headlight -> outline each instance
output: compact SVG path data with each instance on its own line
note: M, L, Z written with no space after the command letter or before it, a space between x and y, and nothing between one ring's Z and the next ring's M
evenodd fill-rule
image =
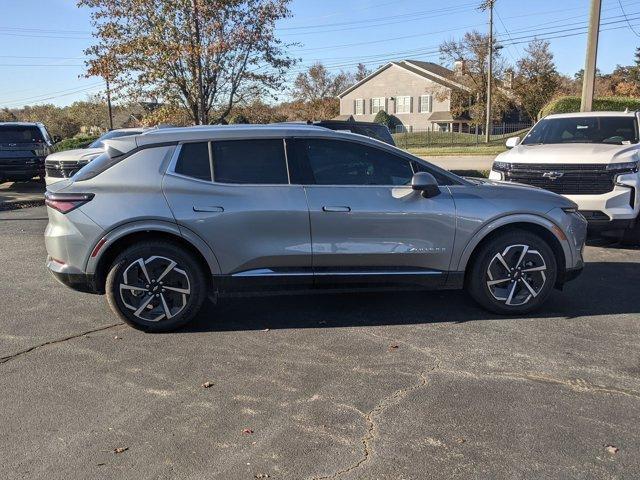
M638 166L639 168L638 162L624 162L622 163L616 163L607 165L606 169L613 172L620 173L633 173L638 172Z
M511 164L507 162L498 161L494 161L493 166L493 170L497 171L506 172L510 170L511 168Z

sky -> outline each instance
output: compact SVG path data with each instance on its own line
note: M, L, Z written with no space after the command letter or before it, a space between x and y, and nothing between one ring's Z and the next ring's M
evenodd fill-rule
M301 61L288 74L290 79L306 67L317 61L324 63L331 71L354 70L357 63L363 62L372 70L389 61L409 59L439 62L438 47L443 41L459 38L468 30L487 31L488 14L478 10L479 0L291 0L292 17L279 22L277 30L282 41L297 44L290 48L290 53ZM74 0L0 0L0 107L16 108L26 105L49 103L66 105L104 90L104 84L98 77L84 78L83 50L93 43L88 8L77 8ZM533 36L549 39L558 69L561 73L572 75L584 66L586 34L590 0L496 0L494 30L503 47L502 54L506 61L513 64L523 55L526 44ZM635 48L640 45L640 0L602 0L602 12L598 67L603 72L610 72L617 64L626 65L633 63Z

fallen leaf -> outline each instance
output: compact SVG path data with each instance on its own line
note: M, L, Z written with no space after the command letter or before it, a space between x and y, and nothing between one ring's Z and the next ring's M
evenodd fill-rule
M114 453L118 454L126 451L130 448L128 447L119 447L114 449Z
M242 433L245 434L252 434L255 432L252 429L246 428L242 430Z
M619 452L619 448L613 445L606 445L605 448L606 451L611 454L616 454Z
M261 473L254 475L254 478L257 479L270 478L270 476L268 474L264 473Z
M395 344L393 344L389 346L389 351L392 351L399 348L399 346Z
M115 337L114 335L114 339L119 340L117 339L121 339L121 337L120 337L116 335Z
M463 438L458 438L457 441L457 443L461 444L466 442L467 441Z
M264 332L268 332L271 330L268 328L263 329Z
M209 388L213 386L215 384L212 382L208 381L204 383L201 386L204 388Z

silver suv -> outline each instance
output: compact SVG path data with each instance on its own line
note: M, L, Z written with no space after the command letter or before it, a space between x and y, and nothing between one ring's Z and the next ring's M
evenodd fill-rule
M500 314L523 314L541 305L552 289L575 277L582 270L586 222L572 201L548 191L510 184L461 178L394 147L363 136L304 125L172 128L106 141L106 151L70 178L49 186L46 196L49 220L45 235L49 269L60 282L84 292L105 293L112 310L131 326L149 331L169 331L194 319L207 296L267 291L366 288L466 289L481 306Z

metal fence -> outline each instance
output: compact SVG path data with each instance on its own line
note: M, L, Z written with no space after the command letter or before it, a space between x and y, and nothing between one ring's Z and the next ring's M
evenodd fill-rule
M485 143L485 136L481 127L477 126L465 126L464 131L454 131L450 128L448 131L438 130L431 130L424 128L417 128L410 126L401 125L396 127L396 132L393 136L397 145L402 148L412 148L445 147L450 146L454 147L480 145ZM531 127L532 123L504 123L494 125L490 137L490 143L498 144L504 141L511 136L523 136Z

